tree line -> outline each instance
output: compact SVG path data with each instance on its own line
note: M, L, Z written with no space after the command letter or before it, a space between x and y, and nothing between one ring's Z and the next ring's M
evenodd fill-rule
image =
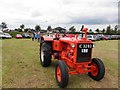
M96 30L89 29L88 33L93 34L97 33L100 34L114 35L117 34L115 35L120 35L120 30L118 26L119 25L115 25L114 29L113 27L112 29L111 25L109 25L105 28L102 29L104 30L100 30L98 27ZM41 31L42 30L40 26L41 25L35 25L34 29L29 28L25 28L25 26L26 25L22 24L18 27L20 28L16 28L15 31L22 32L26 32L34 30L37 31ZM48 31L46 32L56 32L57 29L60 33L61 32L66 31L66 29L61 27L52 28L51 26L48 26L46 30ZM80 30L75 30L77 29L73 26L69 28L68 31L69 32L74 33L78 33L82 31ZM3 29L8 28L7 24L4 22L3 21L0 25L0 28ZM82 24L82 29L84 27Z
M119 34L120 36L120 30L118 26L119 25L115 25L114 29L113 27L112 29L110 24L108 27L107 25L106 29L104 28L103 30L99 30L99 29L98 27L95 31L100 34L100 33L110 35L118 35ZM89 32L91 32L90 30Z

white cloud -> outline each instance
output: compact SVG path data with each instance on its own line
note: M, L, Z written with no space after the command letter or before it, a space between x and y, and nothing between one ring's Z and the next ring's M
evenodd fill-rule
M81 24L85 24L86 25L91 27L89 28L97 28L97 26L110 24L112 25L117 24L117 20L118 16L117 15L118 12L117 7L118 9L117 4L118 0L96 0L98 1L92 0L0 0L0 22L4 21L9 24L7 25L11 28L19 27L19 25L23 23L24 25L25 23L26 27L33 27L37 24L40 24L42 28L46 27L45 28L49 25L53 26L53 27L62 25L60 26L68 27L72 25L74 25L78 28ZM95 27L92 26L94 25Z

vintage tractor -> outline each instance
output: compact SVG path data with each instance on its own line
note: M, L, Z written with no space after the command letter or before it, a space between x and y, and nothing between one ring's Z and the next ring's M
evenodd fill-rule
M43 67L48 67L50 65L51 61L52 58L60 60L56 63L55 71L55 74L56 80L60 88L62 88L66 87L68 83L69 75L74 74L83 74L88 73L89 76L93 79L97 81L101 80L104 76L105 72L105 68L103 63L100 59L96 58L92 58L92 49L94 46L91 40L87 40L87 28L85 28L81 30L84 34L85 35L81 38L83 39L78 39L78 35L76 33L75 37L69 37L63 36L63 37L57 34L56 33L54 37L45 36L41 37L40 50L40 62Z

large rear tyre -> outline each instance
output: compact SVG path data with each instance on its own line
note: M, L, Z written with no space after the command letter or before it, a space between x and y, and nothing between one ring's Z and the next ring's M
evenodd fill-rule
M49 42L41 42L40 45L40 62L43 67L48 67L50 65L52 56L52 51L51 46Z
M94 58L93 57L92 62L90 65L94 66L94 69L93 67L91 72L88 72L88 75L94 80L98 81L102 79L104 77L105 73L105 67L103 63L100 59L96 58Z
M65 62L60 60L61 61L58 61L57 65L56 63L55 74L56 80L58 84L59 87L62 88L66 87L68 83L69 76L68 73L68 69Z

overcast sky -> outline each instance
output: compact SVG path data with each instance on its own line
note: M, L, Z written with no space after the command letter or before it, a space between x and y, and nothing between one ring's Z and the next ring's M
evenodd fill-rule
M7 23L9 28L17 28L21 25L19 24L25 24L26 28L27 27L35 28L33 27L37 24L39 24L42 28L46 29L48 25L51 25L53 27L60 26L68 28L73 25L78 29L80 29L82 24L83 25L84 25L90 29L94 29L98 28L103 29L101 28L106 28L106 26L110 24L110 25L115 26L113 25L117 24L118 18L118 1L120 0L0 0L0 22L4 22L3 21Z

